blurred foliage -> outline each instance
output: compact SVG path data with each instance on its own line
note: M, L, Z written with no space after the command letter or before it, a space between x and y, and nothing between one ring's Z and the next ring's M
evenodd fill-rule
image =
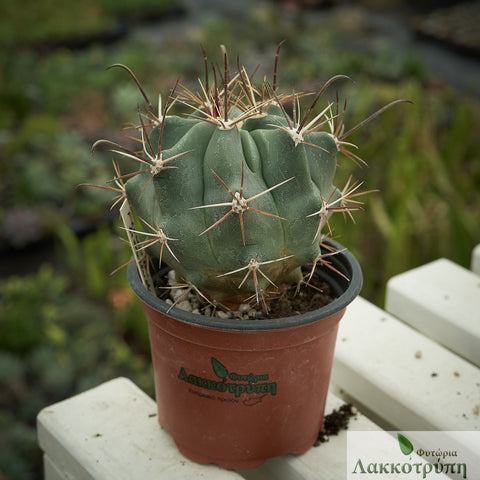
M119 23L127 19L138 18L142 19L163 14L176 6L176 0L112 0L85 0L81 2L70 0L24 0L20 9L18 2L14 0L2 0L0 7L0 47L11 47L25 44L38 46L48 42L75 42L76 38L86 40L90 37L105 36L120 28Z
M37 273L26 276L12 276L0 282L0 403L0 472L8 478L17 479L41 478L41 453L37 446L35 420L39 411L46 406L119 376L128 376L150 395L154 395L146 322L141 307L126 284L125 275L119 275L109 282L109 271L115 261L110 254L98 255L99 247L106 253L108 245L115 243L109 230L105 229L89 236L82 245L71 232L63 232L64 242L74 242L67 249L69 254L75 253L77 262L70 261L64 274L59 274L48 264L41 265ZM92 273L95 280L92 284Z
M359 153L368 163L368 167L361 168L343 161L340 166L340 172L346 178L351 174L365 181L365 190L379 189L379 193L373 193L363 198L365 211L355 215L356 225L336 219L334 228L340 242L348 246L358 257L365 271L365 286L362 294L379 305L383 304L386 281L394 275L444 256L469 268L472 249L480 241L480 226L476 212L480 211L480 197L477 190L480 184L479 139L472 133L480 128L479 102L476 98L463 97L448 86L439 90L426 88L416 81L406 81L399 84L377 82L373 91L368 84L356 87L349 98L354 99L348 124L355 125L366 115L395 97L412 99L413 105L401 105L385 113L348 139L361 146Z
M125 270L109 274L130 259L128 247L117 238L121 230L112 224L109 210L112 195L98 188L76 186L84 182L102 185L112 177L111 155L100 151L91 155L92 141L103 137L126 143L131 132L118 132L121 125L137 121L137 105L143 101L130 77L121 69L104 70L113 63L124 63L134 71L155 106L158 92L166 96L178 77L193 85L204 72L200 44L204 46L212 63L222 63L220 44L226 45L232 64L238 55L251 72L261 63L258 76L273 72L274 53L279 42L285 40L280 56L279 83L287 88L294 83L297 91L319 89L330 76L341 73L351 76L357 83L339 82L326 93L332 101L338 87L340 99L348 98L347 130L393 98L409 98L415 105L398 105L348 138L360 146L359 154L369 165L361 168L345 158L339 162L339 174L345 182L351 174L365 182L364 188L381 190L363 198L365 211L355 215L356 225L338 215L331 221L336 238L359 257L366 277L362 295L381 305L386 281L395 274L442 256L468 267L472 247L480 241L478 186L480 182L480 104L475 92L459 92L431 77L415 51L398 48L394 42L368 41L371 28L357 10L337 10L284 15L275 3L247 1L249 7L237 15L219 15L212 11L177 26L163 23L133 29L115 43L101 43L99 35L128 20L152 14L176 2L152 0L89 0L85 2L31 1L21 8L10 0L0 3L0 237L1 269L20 257L32 260L31 275L1 276L0 289L0 476L22 480L41 478L41 456L36 444L35 417L41 408L117 376L126 375L152 396L154 383L150 371L147 328L142 309L127 285ZM35 258L36 241L46 238L54 239L56 262L51 265ZM74 49L76 40L90 37L93 42ZM122 172L128 171L128 160L121 164Z
M6 282L0 285L0 315L1 319L0 326L0 346L2 350L17 352L21 354L29 351L40 343L49 327L54 324L58 317L58 309L55 300L64 288L64 282L62 278L53 276L52 269L45 267L40 270L36 279L24 279L14 276L10 277Z

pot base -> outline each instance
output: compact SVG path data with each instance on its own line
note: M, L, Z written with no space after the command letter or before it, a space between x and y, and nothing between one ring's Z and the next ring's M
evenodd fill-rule
M214 464L228 470L234 470L253 469L258 467L271 458L276 458L271 455L267 455L261 458L248 458L224 459L218 458L213 452L211 457L202 454L195 450L190 449L190 448L175 441L176 446L182 455L191 460L203 465ZM313 445L318 438L315 438L293 452L287 451L282 454L276 455L279 456L289 454L296 455L300 455L308 451Z

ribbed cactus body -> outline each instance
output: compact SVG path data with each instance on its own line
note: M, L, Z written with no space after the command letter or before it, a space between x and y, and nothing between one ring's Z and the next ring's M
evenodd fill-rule
M178 279L188 282L216 300L247 297L254 292L265 291L272 285L259 271L253 272L242 282L248 271L249 262L255 258L261 271L275 285L301 280L301 266L315 261L320 251L318 229L322 219L320 215L309 216L322 209L323 202L339 198L341 194L333 184L336 162L337 145L333 136L326 132L313 132L296 145L291 135L280 127L288 129L292 122L278 106L270 105L267 112L242 121L227 129L200 119L165 115L161 142L162 160L188 152L175 159L154 176L148 171L130 178L125 184L128 200L135 214L152 226L161 229L170 240L168 244L175 257L164 247L161 258L176 271ZM232 193L242 196L248 208L241 214L233 212L216 226L207 230L231 211ZM150 132L150 144L156 148L161 127L157 126ZM154 257L159 257L162 243L158 242L147 250ZM223 206L210 205L229 203ZM236 273L229 273L244 268Z
M383 107L349 130L344 129L346 101L342 110L338 96L319 112L320 99L333 82L350 78L339 74L328 80L305 109L303 101L310 93L282 92L277 86L277 64L281 43L277 49L272 83L265 76L262 83L254 85L253 78L238 62L236 72L230 72L227 54L224 50L224 67L210 68L204 51L205 79L192 89L177 81L162 110L161 96L157 113L133 72L125 65L114 65L127 71L134 80L146 102L144 110L139 109L139 133L143 151L137 152L109 140L99 140L93 145L106 144L116 153L140 163L137 171L124 175L115 163L115 186L103 187L116 193L114 206L122 202L121 215L146 288L156 290L145 270L146 261L168 264L175 270L178 282L227 307L252 298L268 313L270 300L281 291L284 284L309 284L316 265L335 270L326 258L339 252L322 242L331 233L330 214L341 212L351 215L362 207L358 197L368 192L358 192L361 183L348 181L340 190L334 183L338 152L359 164L365 163L355 152L356 146L346 141L347 137L390 107L406 100L396 100ZM171 115L170 110L179 106L189 109L182 115ZM301 267L311 264L310 274L303 275ZM128 205L138 221L132 223Z

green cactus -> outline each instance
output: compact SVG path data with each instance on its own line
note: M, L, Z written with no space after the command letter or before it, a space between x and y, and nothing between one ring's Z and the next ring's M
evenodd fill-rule
M238 303L251 296L264 302L268 291L277 289L286 283L303 281L302 265L329 264L321 250L324 226L330 234L329 216L334 212L350 212L359 208L357 184L341 189L333 183L339 150L355 160L361 160L348 150L344 138L351 132L343 133L343 111L336 111L332 103L311 120L312 112L325 89L335 80L348 77L338 76L328 81L304 115L300 111L300 94L280 94L276 86L277 61L272 86L266 80L256 88L243 67L230 77L226 53L224 72L214 70L214 80L211 84L205 58L206 76L199 93L177 84L164 108L156 114L133 73L121 64L133 77L147 102L147 114L139 114L143 153L135 153L111 142L101 140L95 144L106 143L116 152L139 161L142 167L134 174L123 176L117 170L119 201L125 196L143 228L145 239L132 247L146 250L150 256L164 262L174 269L177 277L214 301ZM189 106L190 112L183 116L168 115L170 108L176 103ZM292 103L293 114L288 116L284 104Z

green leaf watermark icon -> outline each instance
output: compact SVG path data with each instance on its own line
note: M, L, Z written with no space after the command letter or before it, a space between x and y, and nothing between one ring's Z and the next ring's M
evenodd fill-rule
M219 378L226 379L228 375L228 371L226 367L220 362L213 357L211 359L213 369L215 373Z
M400 449L404 455L410 455L412 452L414 448L411 442L404 436L399 433L398 434L397 436L398 440Z

